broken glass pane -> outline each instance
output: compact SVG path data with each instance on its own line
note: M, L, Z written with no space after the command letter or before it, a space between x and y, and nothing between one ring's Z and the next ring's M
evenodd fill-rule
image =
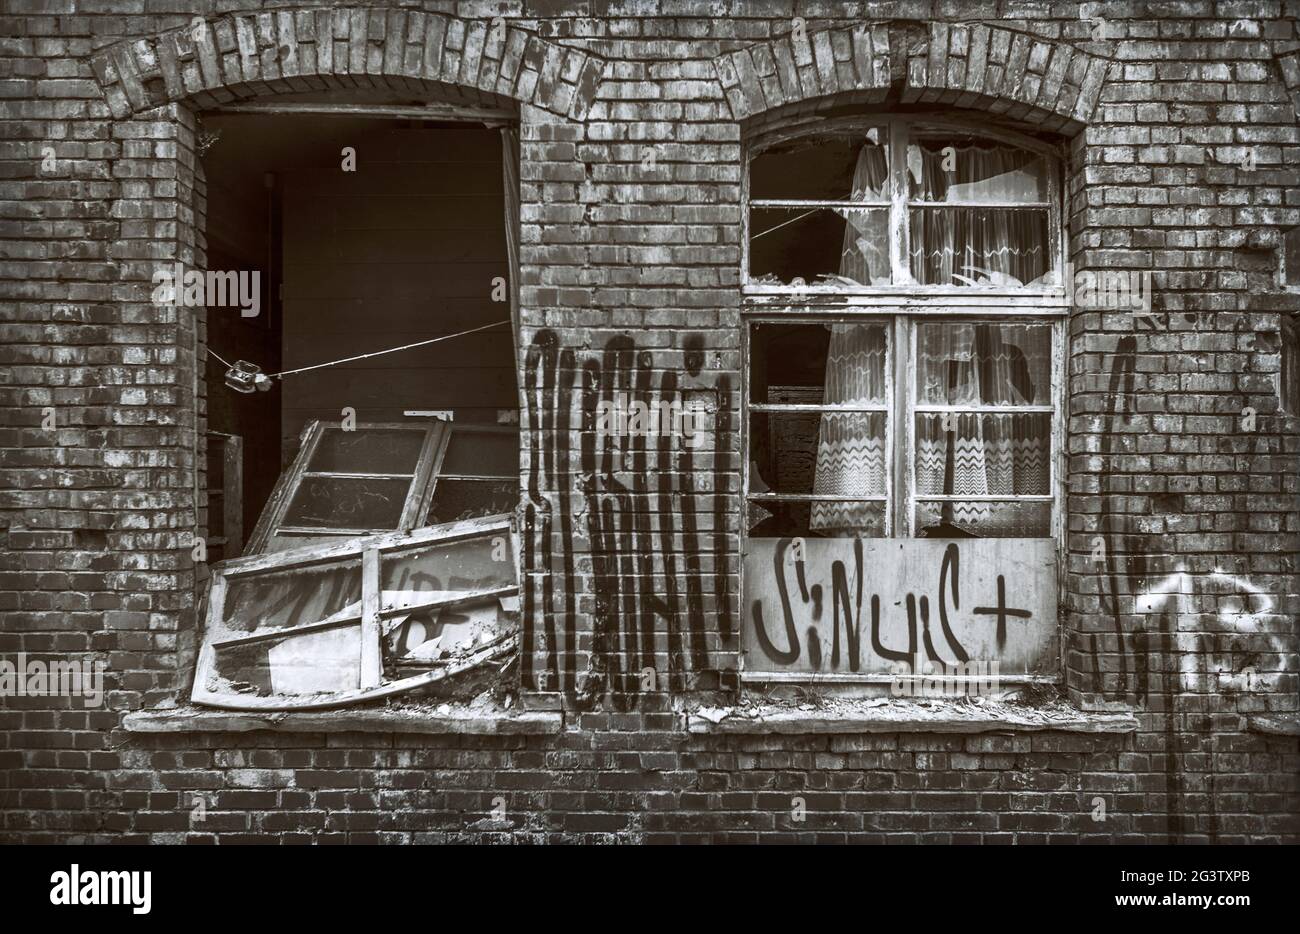
M344 431L338 428L325 428L308 466L309 472L351 473L413 474L426 437L426 430L422 427L418 429L367 429L363 431Z
M495 534L449 542L438 542L381 556L381 609L390 610L455 599L468 593L515 587L517 581L509 532L504 529Z
M927 137L911 143L908 148L909 199L922 201L1041 202L1048 199L1047 162L1043 156L1013 146L961 137Z
M360 686L361 628L358 624L282 636L265 640L213 647L214 663L213 678L207 689L224 693L251 693L259 696L290 695L357 690Z
M750 177L750 196L754 199L837 201L889 200L887 129L881 126L849 133L820 134L774 145L757 154L751 162Z
M748 535L758 538L810 537L884 537L886 528L886 504L880 501L845 502L752 501L748 503Z
M757 284L789 284L858 286L889 284L891 275L888 232L888 209L777 207L753 206L750 211L750 278Z
M1051 503L1044 501L1010 501L994 502L971 500L964 501L920 502L916 504L915 526L917 538L956 538L979 537L1012 538L1042 538L1051 536Z
M390 621L386 628L385 638L389 656L397 660L438 661L492 641L515 627L514 615L505 610L500 599L494 597L468 603L416 611Z
M361 573L359 556L345 560L303 567L275 569L255 574L235 576L228 579L222 614L224 629L234 632L246 632L258 629L274 629L304 625L351 613L359 614L361 594Z
M441 476L516 477L519 473L519 434L517 430L505 431L454 429L439 472Z
M760 413L751 415L751 492L758 492L760 483L769 492L784 494L855 496L882 495L885 491L885 413Z
M411 479L308 476L303 479L285 515L284 525L318 528L365 530L397 529L411 484Z

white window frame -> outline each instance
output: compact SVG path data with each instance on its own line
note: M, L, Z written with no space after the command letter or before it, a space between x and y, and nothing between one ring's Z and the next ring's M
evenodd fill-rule
M1060 149L1015 132L984 127L967 118L925 115L914 117L880 117L862 116L810 122L769 132L747 143L741 189L742 207L741 271L742 293L747 299L766 299L779 303L795 296L807 302L824 297L867 307L932 307L938 300L962 307L991 305L1042 310L1068 307L1069 297L1062 283L1065 274L1061 172L1064 157ZM891 286L809 284L803 285L756 283L750 277L751 167L754 159L773 146L803 137L884 126L888 131L890 199L864 202L760 199L758 207L889 207ZM987 287L920 285L911 280L909 208L923 204L935 209L970 207L1039 208L1048 210L1049 283L1041 286ZM1047 158L1047 202L910 202L906 182L907 149L912 128L941 132L966 132L1031 151Z
M1051 404L1042 406L999 406L998 411L1046 411L1052 413L1049 494L1038 498L1052 502L1050 532L1057 558L1056 593L1059 602L1064 597L1066 580L1066 390L1070 293L1067 284L1066 242L1063 218L1070 216L1063 179L1066 151L1010 130L989 127L971 117L932 114L897 116L863 115L834 119L807 118L766 133L745 143L742 179L741 293L742 355L741 403L742 459L742 549L749 538L749 503L767 498L750 494L751 370L750 325L887 322L888 408L886 426L887 493L886 538L915 538L916 325L929 321L967 321L1002 324L1051 324ZM883 125L889 129L891 286L809 284L797 286L750 281L750 169L753 159L772 145L808 136ZM1048 203L1016 203L1015 207L1047 207L1051 274L1045 285L1013 287L936 286L916 284L911 277L906 171L907 129L918 126L928 130L964 132L1021 147L1047 157ZM890 676L742 672L742 682L848 682L864 684L890 681ZM1065 647L1058 618L1058 664L1054 675L1003 676L1005 684L1061 680ZM981 406L922 406L920 411L982 411ZM1000 206L994 203L936 202L936 207ZM849 202L808 202L808 206L849 206ZM742 560L740 589L743 598L746 592ZM808 411L840 409L813 406ZM996 501L994 496L967 499Z
M920 501L1039 501L1051 503L1052 513L1049 536L1060 544L1064 536L1064 395L1065 317L1046 314L990 316L872 312L835 313L823 310L818 314L786 316L769 312L745 315L741 354L745 364L742 392L744 447L742 489L747 503L834 501L855 502L884 501L886 505L885 538L915 538L916 503ZM915 472L915 442L916 414L928 412L983 413L1045 413L1051 415L1051 454L1049 458L1049 493L1040 495L918 496ZM750 492L751 413L819 414L825 412L883 412L886 416L886 495L833 496ZM993 324L1035 324L1051 326L1051 391L1049 404L987 406L918 404L916 390L917 330L921 323L957 321ZM752 325L816 324L883 324L886 328L887 399L882 405L771 404L750 402L750 334ZM900 347L908 348L905 354L898 353Z

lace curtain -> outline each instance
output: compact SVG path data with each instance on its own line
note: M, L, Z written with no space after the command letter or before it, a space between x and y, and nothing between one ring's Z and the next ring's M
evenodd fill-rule
M917 495L977 496L1047 493L1050 444L1050 419L1023 413L963 413L945 423L940 414L919 417L916 434ZM944 324L931 339L919 344L920 396L930 403L977 406L1037 403L1048 387L1035 385L1033 373L1047 374L1046 360L1029 358L1021 347L1004 339L1003 326L987 324ZM813 494L855 496L886 494L885 417L866 413L823 413L820 422ZM887 400L886 333L881 325L835 324L831 328L825 379L824 404L882 404ZM831 536L883 536L883 513L878 504L863 502L813 502L809 527ZM1038 534L1024 525L1018 511L998 503L944 503L941 512L944 524L981 535ZM969 246L963 257L1003 268L1028 249L1007 222L994 237ZM856 248L862 233L849 221L845 230L840 273L862 281L873 272L870 251ZM1011 172L1013 150L969 150L966 163L976 178L985 179L987 198L1002 185L1014 184L986 164L972 166L970 159L1003 161ZM854 190L886 171L883 150L864 145L855 170ZM931 241L957 242L959 223L951 211L939 209L930 227ZM923 156L921 179L928 193L946 191L929 166L935 161Z
M1023 285L1039 279L1048 271L1046 213L1038 208L927 207L909 209L912 275L920 284ZM1033 202L1042 200L1042 162L1038 156L1015 148L976 146L933 148L913 145L909 150L910 200L917 201ZM943 169L946 161L952 171Z
M1049 490L1050 417L1041 413L959 413L946 420L938 413L918 415L915 439L917 496L942 495L968 497L1046 494ZM1004 339L1004 327L990 324L950 324L932 329L926 341L918 342L918 370L921 375L920 397L935 404L982 406L1033 404L1045 388L1034 385L1029 358L1021 347ZM1021 513L1016 503L944 502L940 510L941 524L982 535L1033 535L1041 533ZM1047 361L1036 361L1043 372Z
M813 494L818 495L882 495L886 493L884 418L864 413L825 413L821 416ZM886 399L886 333L881 325L833 324L831 328L826 368L824 404L883 404ZM865 225L856 223L866 212L840 211L846 219L839 273L860 283L889 282L889 237L868 237ZM883 512L877 504L862 502L813 502L809 528L834 535L884 535ZM884 147L867 143L861 148L854 171L853 191L855 198L865 191L878 192L887 184L888 167Z

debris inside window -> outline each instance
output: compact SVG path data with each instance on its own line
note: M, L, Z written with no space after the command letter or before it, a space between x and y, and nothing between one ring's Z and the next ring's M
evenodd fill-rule
M295 710L340 706L420 689L491 664L507 665L514 653L519 610L517 550L509 515L500 515L402 532L385 533L236 559L214 567L208 592L206 629L192 696L195 703L230 709Z

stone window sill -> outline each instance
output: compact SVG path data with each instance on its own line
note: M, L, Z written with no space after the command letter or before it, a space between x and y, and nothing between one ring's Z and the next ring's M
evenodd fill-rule
M443 707L413 710L409 708L266 713L213 710L190 707L134 711L123 717L123 729L133 733L238 733L260 731L300 733L340 733L345 732L433 734L508 735L558 733L563 727L561 713L546 711L485 711L480 708L447 705Z
M824 710L807 705L795 708L777 706L725 708L700 708L687 714L687 730L692 733L725 734L845 734L914 732L959 733L1058 731L1078 733L1129 733L1139 728L1137 718L1129 711L1089 712L1058 704L1044 709L997 703L961 704L935 702L929 704L895 700L887 702L838 704Z

